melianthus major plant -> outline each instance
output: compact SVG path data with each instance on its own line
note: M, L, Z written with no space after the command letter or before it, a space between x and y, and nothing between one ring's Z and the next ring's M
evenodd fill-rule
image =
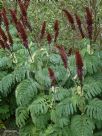
M16 123L20 130L20 135L23 136L90 136L102 136L101 128L102 130L102 88L101 79L102 57L100 48L97 48L98 45L94 44L95 42L93 33L94 29L93 24L94 26L93 15L91 9L87 7L85 12L86 14L86 25L84 29L80 18L76 13L74 19L73 15L67 10L63 8L63 12L73 31L79 30L82 40L80 40L80 46L76 48L77 47L72 46L67 53L62 44L58 42L58 38L60 31L60 25L58 20L56 19L54 23L54 34L52 34L46 30L47 24L46 20L42 24L41 31L38 37L34 37L32 34L32 27L28 19L27 13L27 9L30 1L26 1L29 3L24 3L20 0L18 2L21 12L19 19L15 10L11 9L10 12L12 19L14 25L18 33L16 36L16 33L11 31L11 26L8 19L6 15L6 11L4 8L1 12L2 21L5 23L0 28L0 72L1 70L0 79L0 120L5 121L6 118L11 117L15 118L14 113L17 105L16 114ZM19 36L22 41L22 45L18 38L18 37ZM13 41L13 36L12 32L16 37ZM5 25L5 30L3 29ZM75 27L78 26L78 29Z

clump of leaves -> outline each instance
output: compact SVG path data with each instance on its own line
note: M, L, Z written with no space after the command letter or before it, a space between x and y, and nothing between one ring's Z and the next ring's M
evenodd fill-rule
M0 66L1 70L0 81L0 103L3 108L0 109L0 119L5 122L6 118L14 117L14 111L16 107L16 123L20 130L20 135L31 136L38 135L45 136L86 136L97 136L100 131L102 127L102 117L101 119L102 111L102 86L100 78L101 78L101 70L102 66L101 61L102 60L101 51L96 48L91 53L88 49L87 45L80 49L80 48L71 47L67 53L66 49L65 49L62 44L59 44L58 37L60 33L60 24L57 18L54 22L53 29L53 34L47 31L47 23L43 21L39 35L36 41L30 40L34 37L29 33L33 32L25 25L27 20L30 23L28 19L27 12L28 4L24 3L20 0L18 2L21 12L21 17L19 18L16 13L13 9L9 10L12 17L13 24L15 27L18 34L17 43L11 40L7 23L3 19L5 26L5 30L1 25L0 30L1 40L0 59ZM83 29L81 21L78 15L73 16L70 12L65 9L63 10L68 20L73 31L76 31L76 24L82 37L82 38L89 38L89 41L93 41L92 37L94 28L92 29L94 20L92 20L92 16L90 8L86 8L86 12L87 32L83 32ZM95 45L91 42L89 42L92 50ZM43 46L43 40L45 40L45 44ZM90 25L91 29L88 29ZM12 38L14 36L11 34ZM84 41L88 41L87 39Z

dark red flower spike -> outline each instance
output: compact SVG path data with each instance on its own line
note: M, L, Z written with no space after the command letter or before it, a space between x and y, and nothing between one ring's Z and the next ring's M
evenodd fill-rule
M18 2L22 15L22 16L27 17L27 11L22 1L20 0L18 0Z
M56 47L59 51L59 53L63 62L65 68L67 69L67 55L65 51L64 47L59 47L61 46L56 45Z
M51 82L51 86L55 86L56 82L56 77L54 71L50 68L48 68L49 78L50 76Z
M74 19L70 12L65 9L63 9L63 13L64 11L66 18L67 16L67 19L70 24L73 30L74 29L75 29Z
M13 39L9 31L7 33L8 37L8 41L11 46L13 45Z
M18 23L16 12L15 10L10 10L10 15L11 13L12 20L16 27L17 21Z
M40 40L43 39L46 32L46 22L45 20L42 24L41 29Z
M54 25L54 31L55 33L54 38L54 42L56 42L59 34L59 24L58 20L55 20Z
M32 31L32 28L28 20L27 13L27 11L28 5L30 1L26 1L24 4L21 0L18 0L18 2L21 12L21 20L24 26L27 27L28 27L29 30Z
M28 49L28 37L25 29L21 21L18 21L16 25L17 30L20 37L22 41L25 48Z
M0 25L1 27L2 19L2 13L0 11Z
M30 0L26 0L24 4L26 10L27 10L30 3Z
M82 38L86 37L85 36L82 29L82 24L80 18L76 13L75 15L77 24Z
M77 70L77 74L79 79L82 85L83 72L83 61L80 53L78 52L80 51L76 51L75 54L76 64Z
M3 21L5 25L6 29L6 31L9 31L9 22L7 16L7 14L5 8L3 8L1 13L2 15Z
M18 32L18 34L20 37L22 41L25 48L28 49L28 38L27 33L22 23L22 22L17 20L16 14L14 10L10 10L12 18L13 21L15 25Z
M88 8L90 7L86 7L85 12L86 10L86 21L87 25L88 35L89 39L92 40L93 26L93 19L92 15L93 17L91 9Z
M52 40L51 34L49 33L47 33L47 39L49 46L51 44Z
M69 57L72 53L73 49L71 47L68 51L68 55Z
M6 42L7 41L7 37L5 33L1 27L0 28L0 36L2 39L2 40Z
M54 25L54 31L59 31L59 24L58 20L55 20Z
M5 33L1 27L0 28L0 37L1 43L3 48L6 48L11 52L10 46L8 42L8 39Z
M0 40L0 44L1 48L3 48L5 51L5 44L3 40L1 38Z
M8 49L12 54L11 48L10 50L10 46L7 40L6 42L1 39L0 40L0 44L1 48L5 49L3 50Z
M22 41L24 46L28 51L31 58L32 59L31 53L28 45L28 38L27 33L21 21L18 21L16 25L17 31L18 31L18 35L19 35Z

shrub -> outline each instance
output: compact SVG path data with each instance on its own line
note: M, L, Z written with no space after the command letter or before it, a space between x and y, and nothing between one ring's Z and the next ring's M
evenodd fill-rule
M39 35L35 38L32 34L33 29L30 23L27 14L27 10L28 6L20 0L18 2L20 9L21 13L19 17L17 15L15 11L11 9L10 13L12 17L12 21L14 26L10 25L6 14L3 14L6 10L2 10L2 16L4 24L0 27L1 42L0 57L1 78L0 85L0 98L1 102L0 113L0 119L5 120L6 118L14 116L14 112L16 107L16 123L20 130L20 135L23 136L65 136L102 136L101 128L102 129L102 87L101 81L102 55L101 56L102 51L97 47L96 41L98 41L94 39L94 22L93 15L90 8L86 6L85 14L86 12L86 29L84 29L80 17L77 15L73 16L67 9L63 9L62 13L63 12L73 32L79 31L81 37L78 43L81 43L77 47L73 45L67 52L63 45L60 43L58 41L60 30L60 25L59 20L56 19L54 22L53 34L47 31L47 25L46 21L43 21ZM14 31L18 31L18 35ZM20 42L18 36L20 37L21 41ZM6 29L4 30L4 25ZM15 25L16 30L14 28Z

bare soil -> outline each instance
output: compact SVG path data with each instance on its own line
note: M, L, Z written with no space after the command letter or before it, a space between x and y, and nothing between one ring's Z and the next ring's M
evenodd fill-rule
M0 129L0 136L19 136L18 131L16 130L8 130Z

